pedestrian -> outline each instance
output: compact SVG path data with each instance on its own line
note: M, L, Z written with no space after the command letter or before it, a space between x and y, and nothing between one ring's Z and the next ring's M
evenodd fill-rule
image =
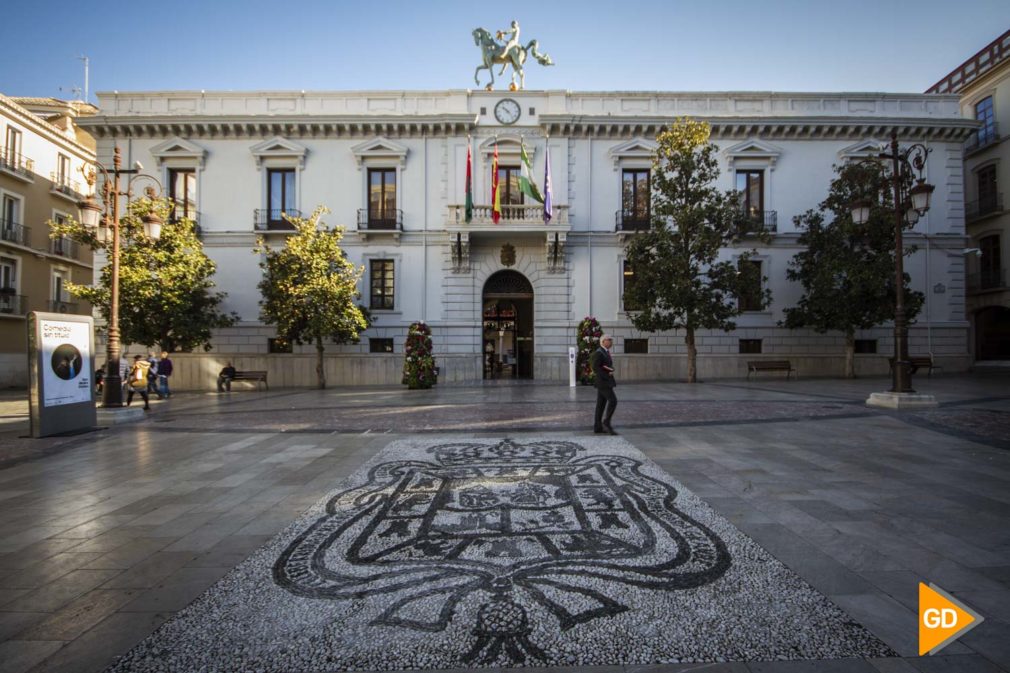
M231 383L237 373L231 362L227 362L226 366L220 371L217 383L218 392L225 392L225 387L227 387L227 391L231 391Z
M170 398L169 378L173 372L173 364L167 351L162 351L157 371L159 386L159 393L162 398Z
M152 393L158 394L159 400L162 396L158 390L158 361L154 351L149 351L147 361L149 365L148 374L147 373L148 379L147 391L149 395Z
M606 434L615 435L619 434L612 428L611 421L617 405L617 399L615 391L616 381L613 375L614 369L610 350L613 343L612 335L605 334L601 337L599 348L591 355L590 362L595 378L595 385L597 389L597 398L594 421L594 432L598 434Z
M148 374L150 367L150 363L142 358L141 354L134 355L134 362L129 372L128 381L127 398L126 406L130 406L133 397L135 393L139 393L144 401L144 411L150 410L149 402L148 385Z

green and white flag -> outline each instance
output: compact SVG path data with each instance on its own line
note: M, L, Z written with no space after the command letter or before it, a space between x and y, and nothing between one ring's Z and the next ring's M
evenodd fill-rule
M520 141L521 153L521 165L520 188L525 195L539 203L543 203L544 200L531 176L532 172L531 162L526 150L524 142L521 137Z

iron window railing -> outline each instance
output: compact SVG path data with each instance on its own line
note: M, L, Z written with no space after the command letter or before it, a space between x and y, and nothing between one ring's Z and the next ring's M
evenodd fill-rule
M30 244L30 227L25 226L10 220L0 219L0 240L20 245L27 246Z
M994 122L983 126L975 130L968 138L965 142L964 151L971 152L994 143L1000 139L998 124Z
M78 247L77 243L66 237L61 237L50 240L50 253L73 259L77 259Z
M32 159L25 157L20 153L15 152L4 149L0 149L0 168L17 174L27 178L31 178L34 171L34 163Z
M965 203L965 216L968 221L980 218L993 213L1001 212L1003 209L1003 197L1002 193L994 193L983 198Z
M50 175L53 190L61 193L69 197L77 199L81 197L81 193L80 182L75 180L70 179L67 175L62 175L53 170Z
M402 225L403 213L401 209L386 210L382 212L377 212L366 209L359 209L357 212L357 225L359 230L398 231L402 231Z
M48 303L49 312L64 313L76 313L78 309L78 303L74 302L55 300L50 300Z
M762 230L767 232L774 233L777 231L777 211L771 210L757 210L749 209L741 212L741 222L743 230L748 233L755 233Z
M15 294L16 290L13 288L0 288L0 314L17 315L25 315L27 305L26 296Z
M256 209L254 212L254 226L256 230L267 231L293 231L295 226L283 218L283 214L292 217L301 217L301 212L296 209Z
M1002 268L993 268L989 269L984 269L978 272L967 275L967 283L969 291L978 291L1003 288L1007 287L1006 280L1006 269Z
M615 212L615 231L619 232L626 231L645 231L649 229L651 225L651 217L649 211L641 212L643 211L621 209Z

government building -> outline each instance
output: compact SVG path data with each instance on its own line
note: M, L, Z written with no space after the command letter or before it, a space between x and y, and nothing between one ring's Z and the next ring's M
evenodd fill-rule
M127 166L139 161L158 177L179 213L196 219L206 253L217 262L216 284L227 294L225 308L240 314L240 324L215 334L212 352L174 355L179 388L207 389L226 359L240 369L267 369L272 386L309 386L315 382L312 348L284 343L259 317L259 258L253 251L258 236L278 247L293 230L281 214L308 215L320 204L331 210L322 220L344 228L347 257L365 269L359 290L375 321L357 345L327 345L328 380L334 384L394 384L400 382L407 325L419 319L431 325L441 383L504 378L568 381L568 348L575 345L577 323L591 314L614 336L617 376L623 379L676 379L687 375L683 333L645 333L632 327L622 290L635 276L625 263L625 246L649 221L650 171L658 132L681 116L709 121L719 152L721 189L741 189L747 214L774 233L768 244L754 238L722 252L725 260L752 248L773 302L763 309L749 295L737 298L744 310L733 332L700 332L698 342L700 378L743 377L748 359L789 359L801 376L841 376L844 362L844 335L782 328L783 310L796 304L802 288L786 279L787 266L800 247L793 219L825 199L835 165L876 155L895 128L903 146L918 141L930 148L925 178L936 186L931 208L905 239L915 250L904 267L927 300L910 330L911 355L931 354L946 372L966 370L971 361L966 315L963 145L978 123L962 116L957 95L853 93L708 93L443 90L335 92L119 92L99 94L99 114L77 121L96 138L98 160L108 166L117 145ZM890 324L857 333L857 374L885 374L893 347ZM532 160L532 176L542 190L549 155L553 216L545 223L543 207L519 190L521 144ZM502 204L500 221L492 221L491 173L496 151ZM472 154L474 209L469 222L464 209L468 146Z

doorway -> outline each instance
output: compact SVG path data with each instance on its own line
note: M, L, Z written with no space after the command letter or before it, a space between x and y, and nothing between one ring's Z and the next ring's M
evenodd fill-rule
M533 379L534 345L533 334L534 298L532 285L526 277L516 271L504 270L492 274L485 283L482 298L482 354L484 379Z

